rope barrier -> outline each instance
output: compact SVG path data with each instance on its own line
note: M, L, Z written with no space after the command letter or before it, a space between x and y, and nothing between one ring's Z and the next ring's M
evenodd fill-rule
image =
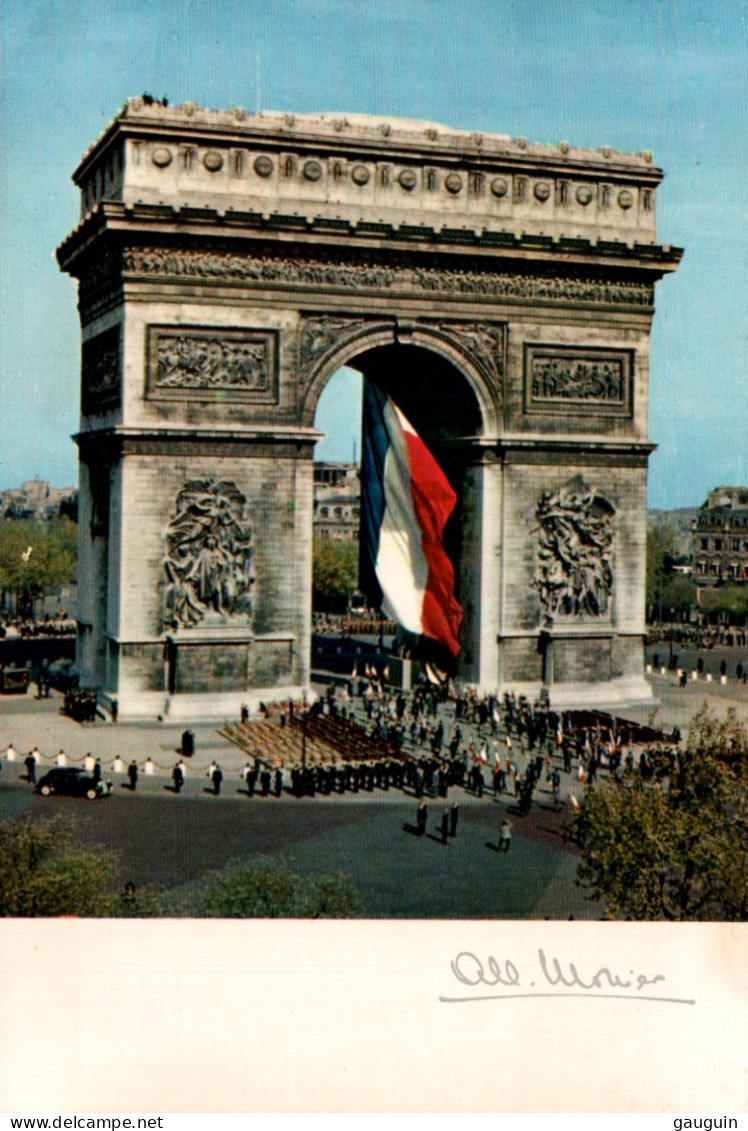
M73 766L80 765L92 774L98 760L103 770L109 767L113 773L126 773L130 764L135 760L138 769L149 775L155 774L157 769L169 777L173 771L173 765L167 765L155 762L151 757L140 761L133 759L127 761L119 756L106 760L101 758L95 758L89 754L77 757L62 751L55 755L38 751L35 759L38 766ZM8 755L6 750L2 752L9 762L24 762L31 752L25 755L21 755L18 750L14 750L12 755Z

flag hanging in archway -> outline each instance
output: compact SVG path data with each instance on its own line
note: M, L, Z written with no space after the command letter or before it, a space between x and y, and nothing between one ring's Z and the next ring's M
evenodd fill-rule
M454 594L454 569L442 543L445 526L457 502L456 495L436 460L395 403L372 382L366 380L363 411L362 476L362 519L361 538L363 571L379 585L382 611L410 632L431 638L456 657L460 649L458 634L464 612Z

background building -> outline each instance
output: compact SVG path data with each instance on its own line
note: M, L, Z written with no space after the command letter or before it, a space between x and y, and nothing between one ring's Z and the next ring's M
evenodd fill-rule
M649 510L647 520L648 530L657 530L661 536L666 555L670 560L667 571L691 575L693 567L693 551L694 525L699 513L699 507L682 507L668 510Z
M359 465L331 462L314 462L314 496L313 529L315 537L336 541L357 541L359 537L361 485Z
M693 575L697 584L701 586L715 585L721 582L735 582L748 581L748 487L719 487L709 493L708 498L701 508L694 524Z
M0 493L0 517L16 519L27 519L48 520L62 516L77 520L77 489L73 487L54 488L48 481L34 479L23 483L20 487L8 489Z

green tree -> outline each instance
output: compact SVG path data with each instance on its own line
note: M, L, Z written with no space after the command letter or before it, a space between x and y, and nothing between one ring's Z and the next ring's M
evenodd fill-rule
M235 863L206 879L197 914L204 917L235 918L352 918L359 912L359 902L355 889L348 878L341 875L299 876L284 864L269 860Z
M601 783L589 791L574 822L574 833L583 854L577 881L593 899L604 901L607 918L643 920L706 920L745 921L748 914L748 727L738 719L734 708L722 722L704 708L692 721L687 746L671 760L663 753L656 760L654 780L644 780L638 768L619 779Z
M116 892L109 892L102 901L102 916L109 918L142 918L163 917L167 915L164 893L154 888L147 886L139 887L135 889L133 885L127 885Z
M43 821L26 817L20 820L0 822L0 916L35 917L69 915L87 917L105 915L111 901L118 872L116 856L106 850L81 848L77 843L75 824L62 816Z
M743 619L748 613L748 585L743 585L726 585L703 589L701 599L701 606L704 611L728 614Z
M647 528L646 545L646 606L651 621L660 620L660 607L666 607L662 601L664 584L669 564L671 565L675 538L675 533L671 523L659 522Z
M359 548L357 542L316 539L313 548L313 607L318 610L329 612L344 612L352 595L356 590L358 582L358 560Z
M692 578L680 573L674 573L664 579L663 590L663 608L667 610L674 610L679 613L685 613L696 604L697 587Z
M57 586L75 580L77 560L77 525L68 519L58 518L47 523L33 520L0 519L0 591L14 593L20 611L27 613L31 611L34 599L42 596Z
M35 820L28 816L17 820L0 821L0 917L149 917L163 914L161 894L149 887L127 892L121 883L118 855L99 846L80 847L80 825L70 818L59 816L46 820Z

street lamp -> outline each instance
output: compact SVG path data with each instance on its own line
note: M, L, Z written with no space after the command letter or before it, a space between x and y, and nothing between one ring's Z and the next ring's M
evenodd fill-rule
M303 700L303 704L301 713L302 719L302 769L305 774L306 770L306 760L307 716L307 693L305 692Z

